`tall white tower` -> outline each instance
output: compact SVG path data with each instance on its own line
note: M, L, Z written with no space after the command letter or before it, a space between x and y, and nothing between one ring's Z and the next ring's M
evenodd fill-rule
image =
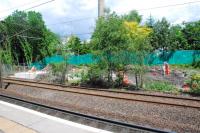
M104 11L105 1L103 0L98 0L98 17L104 16Z

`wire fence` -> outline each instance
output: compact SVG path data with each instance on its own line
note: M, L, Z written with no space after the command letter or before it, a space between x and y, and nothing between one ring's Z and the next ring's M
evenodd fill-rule
M40 82L46 82L54 84L65 84L70 85L68 84L78 85L82 84L83 81L87 78L88 74L91 74L89 70L90 70L90 67L85 65L79 66L70 65L64 66L66 65L54 66L49 65L44 68L45 69L39 70L33 67L31 69L30 67L22 64L20 65L9 65L3 64L2 67L2 73L3 77L11 77L29 80L32 80ZM184 85L185 81L189 80L192 74L199 73L200 71L193 69L195 70L190 69L186 70L178 68L174 68L174 67L170 68L170 71L167 75L164 70L163 65L158 65L160 66L148 66L143 76L144 76L144 84L147 85L155 82L160 83L165 83L173 85L179 88L180 88ZM134 73L130 71L125 72L124 82L125 82L129 83L127 84L135 85L136 83L136 79ZM118 72L114 71L113 71L112 75L113 81L117 81ZM100 74L103 75L105 80L107 75L103 72ZM63 74L64 76L64 83L63 80ZM63 71L66 70L65 72Z

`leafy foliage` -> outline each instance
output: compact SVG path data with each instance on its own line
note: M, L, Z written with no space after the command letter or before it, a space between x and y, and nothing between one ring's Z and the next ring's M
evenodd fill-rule
M79 38L75 36L71 36L68 41L67 44L68 49L76 55L79 55L80 53L80 51L81 47L80 49L81 45L81 42Z
M184 29L183 27L183 32L184 36L187 41L188 45L187 49L194 50L200 50L200 44L199 46L200 42L200 20L195 22L186 23Z
M119 81L117 80L119 83L122 83L124 73L128 70L126 66L128 65L125 60L127 60L127 54L121 54L125 52L125 51L134 52L137 57L136 59L138 60L138 65L142 68L144 61L144 57L151 47L148 40L148 37L151 32L150 28L144 26L140 26L134 19L130 19L126 18L128 16L124 16L120 17L114 13L112 14L107 14L107 16L99 19L97 22L95 31L92 37L92 47L93 53L97 55L98 57L98 68L102 68L102 69L107 71L107 81L112 84L113 79L112 78L112 74L113 72L117 72L117 74ZM142 72L138 75L142 78L141 76Z
M86 42L87 41L81 42L80 38L76 37L77 36L72 35L69 39L67 43L67 47L70 51L76 55L80 55L90 53L90 43Z
M154 50L159 49L166 50L170 49L170 37L169 39L170 31L170 23L164 18L160 21L158 21L154 24L153 29L151 41L151 45L153 46Z
M191 92L192 94L196 94L200 95L200 74L195 74L191 76L191 84L190 82Z
M170 49L173 50L181 50L188 49L189 47L187 41L184 36L183 32L182 31L182 27L179 25L174 25L176 26L172 26L170 29L169 37L170 41L169 44L170 42Z
M137 90L140 86L142 89L143 85L143 76L145 72L146 69L144 65L144 60L147 54L151 49L151 46L149 42L149 35L152 31L150 28L143 26L138 25L136 22L125 22L126 27L128 30L129 42L129 46L128 50L135 53L135 56L136 64L129 66L129 67L135 75L136 82L136 86Z
M56 35L49 30L46 27L41 14L33 11L26 12L22 11L15 11L12 15L8 16L5 20L0 22L0 47L3 51L7 51L6 53L6 57L3 57L3 60L7 60L6 58L9 54L9 57L11 61L5 63L15 63L15 64L24 62L29 63L33 61L40 60L46 56L49 56L56 52L56 46L58 43L58 39Z
M124 14L123 19L129 22L134 22L141 23L142 19L142 16L140 15L139 14L136 10L133 10L129 12L130 13L125 15Z
M193 22L189 23L184 23L181 25L175 25L171 26L171 24L164 18L160 21L155 22L155 20L150 16L146 23L147 26L153 29L153 31L151 34L151 45L152 45L154 50L160 49L163 50L198 50L200 49L199 45L200 39L199 35L200 33L200 21Z
M127 39L128 41L127 31L124 25L124 21L120 17L113 13L113 14L108 15L105 17L100 18L97 22L95 30L92 37L92 47L93 53L99 57L99 67L105 69L107 69L107 74L108 82L112 82L112 72L118 64L117 62L112 61L111 57L124 50L128 48L128 46Z

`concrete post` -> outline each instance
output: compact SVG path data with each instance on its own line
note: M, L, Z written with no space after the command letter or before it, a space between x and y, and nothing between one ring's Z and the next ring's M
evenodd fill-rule
M105 4L105 1L103 0L98 0L98 17L104 16L104 10L105 6L104 8Z
M2 81L2 64L0 59L0 87L1 89L3 84Z

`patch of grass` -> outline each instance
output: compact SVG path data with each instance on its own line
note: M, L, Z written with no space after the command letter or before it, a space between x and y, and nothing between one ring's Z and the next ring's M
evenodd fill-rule
M144 89L146 90L153 91L168 92L175 92L173 93L178 92L177 88L173 85L169 83L161 81L151 81L147 83L146 82Z

